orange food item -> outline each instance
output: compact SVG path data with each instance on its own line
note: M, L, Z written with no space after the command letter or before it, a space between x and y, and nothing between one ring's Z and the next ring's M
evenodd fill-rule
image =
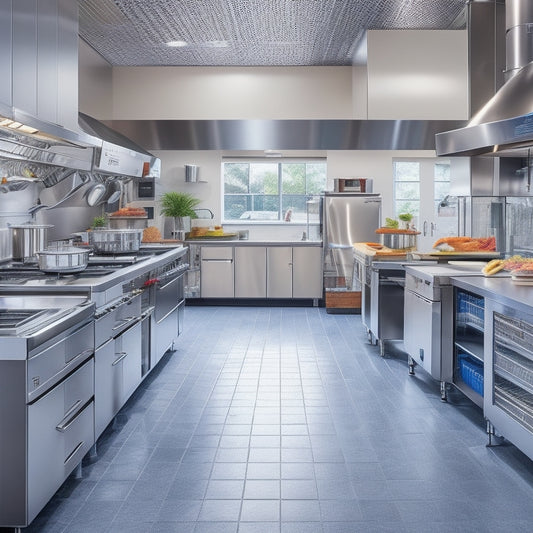
M462 251L466 252L471 251L496 251L496 242L495 237L482 238L460 237L447 237L436 240L432 248L438 248L444 246L450 247L455 251Z
M111 217L137 216L143 217L148 215L145 209L141 207L124 207L110 214Z
M153 226L149 226L143 230L143 234L142 239L143 242L159 242L163 239L161 233L157 227Z

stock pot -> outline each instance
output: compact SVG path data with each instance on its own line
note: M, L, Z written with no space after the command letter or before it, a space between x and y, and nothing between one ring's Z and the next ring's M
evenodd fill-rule
M39 269L42 271L52 273L73 273L82 271L88 266L89 250L84 249L72 246L64 246L53 249L47 249L37 253Z
M141 244L143 229L94 229L88 233L90 244L96 253L112 254L129 253L138 251Z
M387 228L380 228L375 232L380 235L380 243L391 249L416 249L417 243L417 236L420 232L413 230L395 230Z
M17 225L9 225L12 235L12 256L14 260L26 261L35 259L37 252L46 248L47 242L47 235L48 229L54 225L36 224L29 223Z

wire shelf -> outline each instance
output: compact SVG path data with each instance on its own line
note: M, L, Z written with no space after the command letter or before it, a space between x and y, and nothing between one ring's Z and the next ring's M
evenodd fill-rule
M501 315L494 312L494 338L503 345L533 359L533 325L519 319Z
M502 346L495 344L494 351L494 371L507 374L505 377L517 385L525 387L533 394L533 361L513 352L511 352Z
M494 388L494 405L499 407L516 420L525 428L529 431L533 433L533 396L517 386L515 386L503 381L499 381Z

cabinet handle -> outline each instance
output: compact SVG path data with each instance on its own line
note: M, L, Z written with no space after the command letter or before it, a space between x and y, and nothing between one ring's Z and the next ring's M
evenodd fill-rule
M430 235L433 236L434 236L434 233L437 227L435 223L431 222L430 229L431 227L431 231Z
M119 352L114 355L120 355L120 357L114 361L113 360L112 366L114 366L116 365L126 357L127 357L128 353L126 352Z
M427 236L427 229L428 225L426 219L423 223L423 236Z
M112 328L112 331L122 328L128 323L133 321L137 319L138 318L134 316L132 317L126 317L118 320L122 321L120 322L122 323Z
M57 430L61 432L65 432L70 426L72 424L76 417L70 418L73 413L76 412L79 406L83 402L79 398L74 404L67 412L61 421L56 427L56 431Z
M92 354L94 351L91 347L90 349L86 349L67 359L66 360L65 362L68 363L79 357L84 357Z
M85 441L81 441L68 456L64 461L64 464L66 464L77 452L83 445Z

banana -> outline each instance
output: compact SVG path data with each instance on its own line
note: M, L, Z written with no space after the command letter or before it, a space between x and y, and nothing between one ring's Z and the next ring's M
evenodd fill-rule
M503 260L499 259L496 259L489 261L482 270L483 274L488 275L488 276L493 275L500 271L504 268L505 263Z

